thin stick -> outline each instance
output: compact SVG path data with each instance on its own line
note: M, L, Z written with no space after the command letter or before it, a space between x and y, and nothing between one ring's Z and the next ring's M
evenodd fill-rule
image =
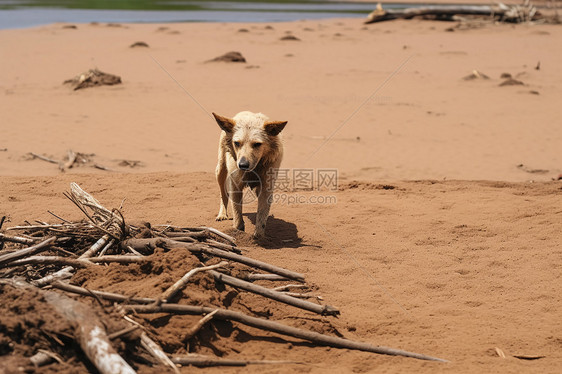
M201 229L207 230L225 239L231 243L231 244L235 245L235 238L224 233L214 228L210 227L203 227L202 225Z
M149 239L128 239L120 243L122 248L126 248L126 246L130 246L144 254L152 253L155 248L159 247L168 249L173 248L184 248L194 253L203 253L209 255L218 257L237 262L286 277L298 281L304 282L304 275L257 260L216 248L209 247L199 243L188 243L178 242L170 239L162 238L151 238Z
M47 285L55 281L65 279L72 278L74 269L72 266L68 266L56 272L39 279L31 281L30 283L38 287L42 287Z
M185 366L188 365L199 367L203 367L226 366L242 367L255 364L258 365L270 365L293 364L305 364L301 362L291 361L260 360L243 360L221 359L213 358L215 357L202 356L196 355L198 356L190 356L176 357L172 358L172 362Z
M110 247L115 243L115 239L111 239L109 243L102 249L98 256L99 257L103 256Z
M32 152L29 153L32 155L32 156L41 160L56 164L58 165L60 162L49 158L45 156L40 155Z
M206 231L200 231L196 232L186 232L176 233L178 234L182 234L177 236L173 235L174 240L175 240L182 241L178 239L181 237L189 237L193 239L201 239L205 240L209 238L210 234Z
M214 318L235 321L252 327L277 333L282 335L294 337L314 343L319 345L370 352L374 353L410 357L425 360L449 362L445 360L425 355L391 348L376 346L366 343L353 341L342 338L329 336L288 326L272 321L265 320L247 315L240 312L217 308L175 304L166 304L156 305L156 299L141 298L131 298L131 302L142 301L144 305L125 305L123 308L127 311L135 313L146 313L150 314L159 313L165 313L199 315L209 314L215 311ZM102 298L117 301L126 301L128 298L122 295L108 293L97 291L89 291L80 287L70 285L60 282L55 282L52 286L70 292L92 297L92 293Z
M101 170L112 172L113 171L115 171L111 169L99 164L95 163L94 162L93 167Z
M218 309L214 317L218 319L235 321L249 326L308 341L319 345L337 348L349 349L381 354L409 357L418 359L443 362L449 362L446 360L416 353L386 347L376 346L366 343L353 341L339 337L329 336L284 325L276 322L249 316L240 312L222 309ZM163 304L161 305L130 305L124 306L124 310L136 313L168 313L198 315L209 313L216 309L208 307L173 304Z
M34 355L30 357L30 361L32 362L35 367L38 367L46 365L52 362L53 361L58 361L56 362L61 363L63 362L61 358L56 354L52 352L46 350L40 349L38 349L38 352Z
M9 242L21 244L32 245L36 242L35 240L27 238L15 236L12 237L4 235L5 234L0 233L0 242Z
M216 280L232 286L238 288L275 300L303 309L324 315L339 315L340 313L338 309L329 305L321 305L309 302L301 299L295 298L284 293L275 291L225 274L223 274L213 270L209 272L214 276Z
M290 279L284 277L276 274L249 274L245 276L245 280L252 281L266 280L269 281L289 281Z
M114 340L130 333L140 328L140 326L134 325L132 326L131 326L116 332L108 335L108 339L110 340Z
M197 242L197 240L190 236L179 236L175 237L174 235L173 240L181 242L188 242L193 243Z
M206 239L205 243L212 247L213 247L225 250L239 254L241 254L242 253L241 249L237 248L236 246L222 243L219 242L211 239Z
M132 263L139 263L148 262L151 260L143 256L125 255L106 255L104 256L88 258L86 261L96 263L119 263L123 264Z
M155 342L144 332L142 332L141 337L141 345L154 357L160 362L164 365L170 367L177 374L181 373L176 366L165 353L156 342Z
M61 162L60 166L61 171L72 168L73 165L76 160L77 156L77 154L71 150L68 150L68 161L64 163Z
M214 311L206 315L202 318L193 326L187 331L185 335L185 339L189 339L197 334L206 323L209 322L218 311L219 310L214 310Z
M127 246L127 248L133 255L138 256L143 256L142 254L137 251L133 248L129 246Z
M50 285L55 288L68 292L91 297L94 295L102 299L113 301L146 304L156 303L156 300L152 298L146 298L130 297L123 295L109 292L94 290L90 290L80 287L76 286L60 281L55 281Z
M31 264L39 264L43 265L54 264L70 266L81 268L100 263L119 263L123 264L134 263L141 263L151 261L145 257L121 255L112 255L90 258L71 258L59 256L42 256L33 256L13 261L4 265L6 267L19 266Z
M107 235L104 235L95 243L85 252L79 257L80 259L89 258L93 257L93 256L105 246L109 239L109 235L105 234Z
M322 296L305 294L292 292L285 292L283 293L294 298L309 299L315 299L319 301L323 301L324 300Z
M65 223L70 224L72 223L64 219L52 212L48 210L47 209L47 213L51 214L51 215L60 220L64 222Z
M75 267L79 268L86 267L94 264L84 259L80 259L70 258L59 256L32 256L14 261L13 261L5 265L10 267L15 266L21 266L31 264L47 265L52 264L63 265Z
M289 284L281 286L272 289L275 291L282 292L290 290L292 288L307 289L309 286L301 284Z
M18 250L17 251L0 256L0 269L4 265L11 262L21 258L47 250L50 245L56 240L56 237L51 237L37 244L30 247Z
M50 225L35 225L17 226L6 228L6 231L15 230L30 230L39 229L58 228L64 228L64 227L68 228L72 228L73 225L61 224L52 224Z
M173 285L171 286L162 294L161 299L162 301L167 302L171 299L180 291L184 289L187 285L191 277L199 272L212 270L226 266L228 263L224 261L218 264L204 267L200 267L192 269L188 272L180 279Z

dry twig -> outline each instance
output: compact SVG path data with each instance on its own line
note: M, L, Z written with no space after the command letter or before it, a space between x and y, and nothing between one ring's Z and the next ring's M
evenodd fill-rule
M276 322L249 316L239 312L222 309L218 309L214 317L218 319L235 321L252 327L277 333L282 335L294 337L308 341L319 345L356 350L380 354L401 356L433 361L448 362L442 359L421 354L386 347L376 346L366 343L353 341L337 337L325 335L318 333L280 324ZM181 314L200 315L210 313L216 309L207 307L173 304L164 304L160 305L130 305L124 306L124 310L136 313L168 313Z
M144 348L154 357L160 362L164 365L169 367L177 374L181 373L176 366L165 353L156 342L154 342L144 331L141 335L141 343Z
M231 366L238 367L242 367L250 365L276 365L299 364L305 364L301 362L291 361L263 360L243 360L223 359L219 359L207 356L199 355L187 355L189 356L176 357L171 360L175 363L186 366L189 365L199 367Z
M224 261L218 264L204 267L195 268L186 273L184 276L173 285L171 286L162 294L161 299L164 302L168 302L180 291L186 287L191 277L200 272L204 271L208 271L224 267L229 264Z
M185 335L186 339L189 339L197 334L206 323L209 322L218 311L219 310L214 310L214 311L206 315L202 318L193 326L189 329L188 330Z
M210 271L217 281L220 281L231 286L255 293L268 298L272 299L303 309L323 315L339 315L340 313L337 308L327 305L320 305L296 298L281 292L276 291L251 283L239 279L231 276L214 271Z
M0 267L11 262L21 258L47 250L49 247L56 239L55 237L51 237L37 244L27 248L18 250L17 251L0 256Z

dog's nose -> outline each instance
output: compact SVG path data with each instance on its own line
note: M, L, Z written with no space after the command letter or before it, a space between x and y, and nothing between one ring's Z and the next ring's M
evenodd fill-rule
M248 170L250 165L249 161L244 157L243 157L239 160L238 165L239 169L244 170Z

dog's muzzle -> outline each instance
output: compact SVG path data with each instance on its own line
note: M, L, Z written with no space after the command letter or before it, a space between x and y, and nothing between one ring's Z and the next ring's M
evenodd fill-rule
M248 160L244 157L242 157L238 162L238 168L242 170L248 170L250 166L250 164Z

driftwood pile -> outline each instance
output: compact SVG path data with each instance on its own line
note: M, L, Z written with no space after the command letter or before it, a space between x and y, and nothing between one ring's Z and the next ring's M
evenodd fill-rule
M465 21L464 16L477 17L485 17L495 21L514 23L523 23L538 20L542 18L536 7L531 4L529 0L527 0L521 5L507 5L500 3L493 5L432 5L400 9L383 9L382 5L379 3L374 11L370 13L365 21L366 24L398 19L411 19L420 17L424 18L451 21Z
M63 82L63 84L69 84L75 90L91 87L105 85L113 85L122 83L120 76L115 75L106 73L101 71L97 69L89 69L89 70Z
M49 163L56 164L61 172L64 172L75 167L80 167L84 166L106 171L115 171L94 161L96 155L91 153L74 152L73 150L68 150L66 155L59 160L40 154L32 152L25 155L27 160L33 160L38 159ZM143 162L136 160L114 160L118 162L116 166L133 168L145 166Z
M309 289L302 274L245 256L230 236L212 228L135 225L127 223L118 209L108 210L76 184L72 182L70 191L64 195L83 212L87 219L77 222L70 222L52 213L60 222L55 224L40 222L6 228L0 231L0 312L5 316L0 323L0 360L15 346L29 340L19 323L9 327L10 313L18 315L24 310L60 320L67 324L67 330L53 334L45 320L37 324L40 334L50 339L33 338L35 345L26 351L18 367L47 365L80 364L91 362L100 373L132 373L143 365L162 365L177 373L182 365L204 366L296 363L288 361L235 360L197 354L200 348L215 344L220 337L216 332L220 324L238 324L325 346L437 361L444 360L420 354L353 341L340 337L294 327L274 321L275 313L284 305L290 306L288 313L312 313L320 316L330 328L328 318L340 314L337 308L321 303L322 298L302 291ZM181 322L182 337L163 337L154 332L165 318L191 318ZM77 344L75 351L83 357L74 360L68 357L68 347ZM259 299L254 309L244 305L244 297ZM27 329L34 326L31 316L24 316ZM25 307L15 302L28 302Z

